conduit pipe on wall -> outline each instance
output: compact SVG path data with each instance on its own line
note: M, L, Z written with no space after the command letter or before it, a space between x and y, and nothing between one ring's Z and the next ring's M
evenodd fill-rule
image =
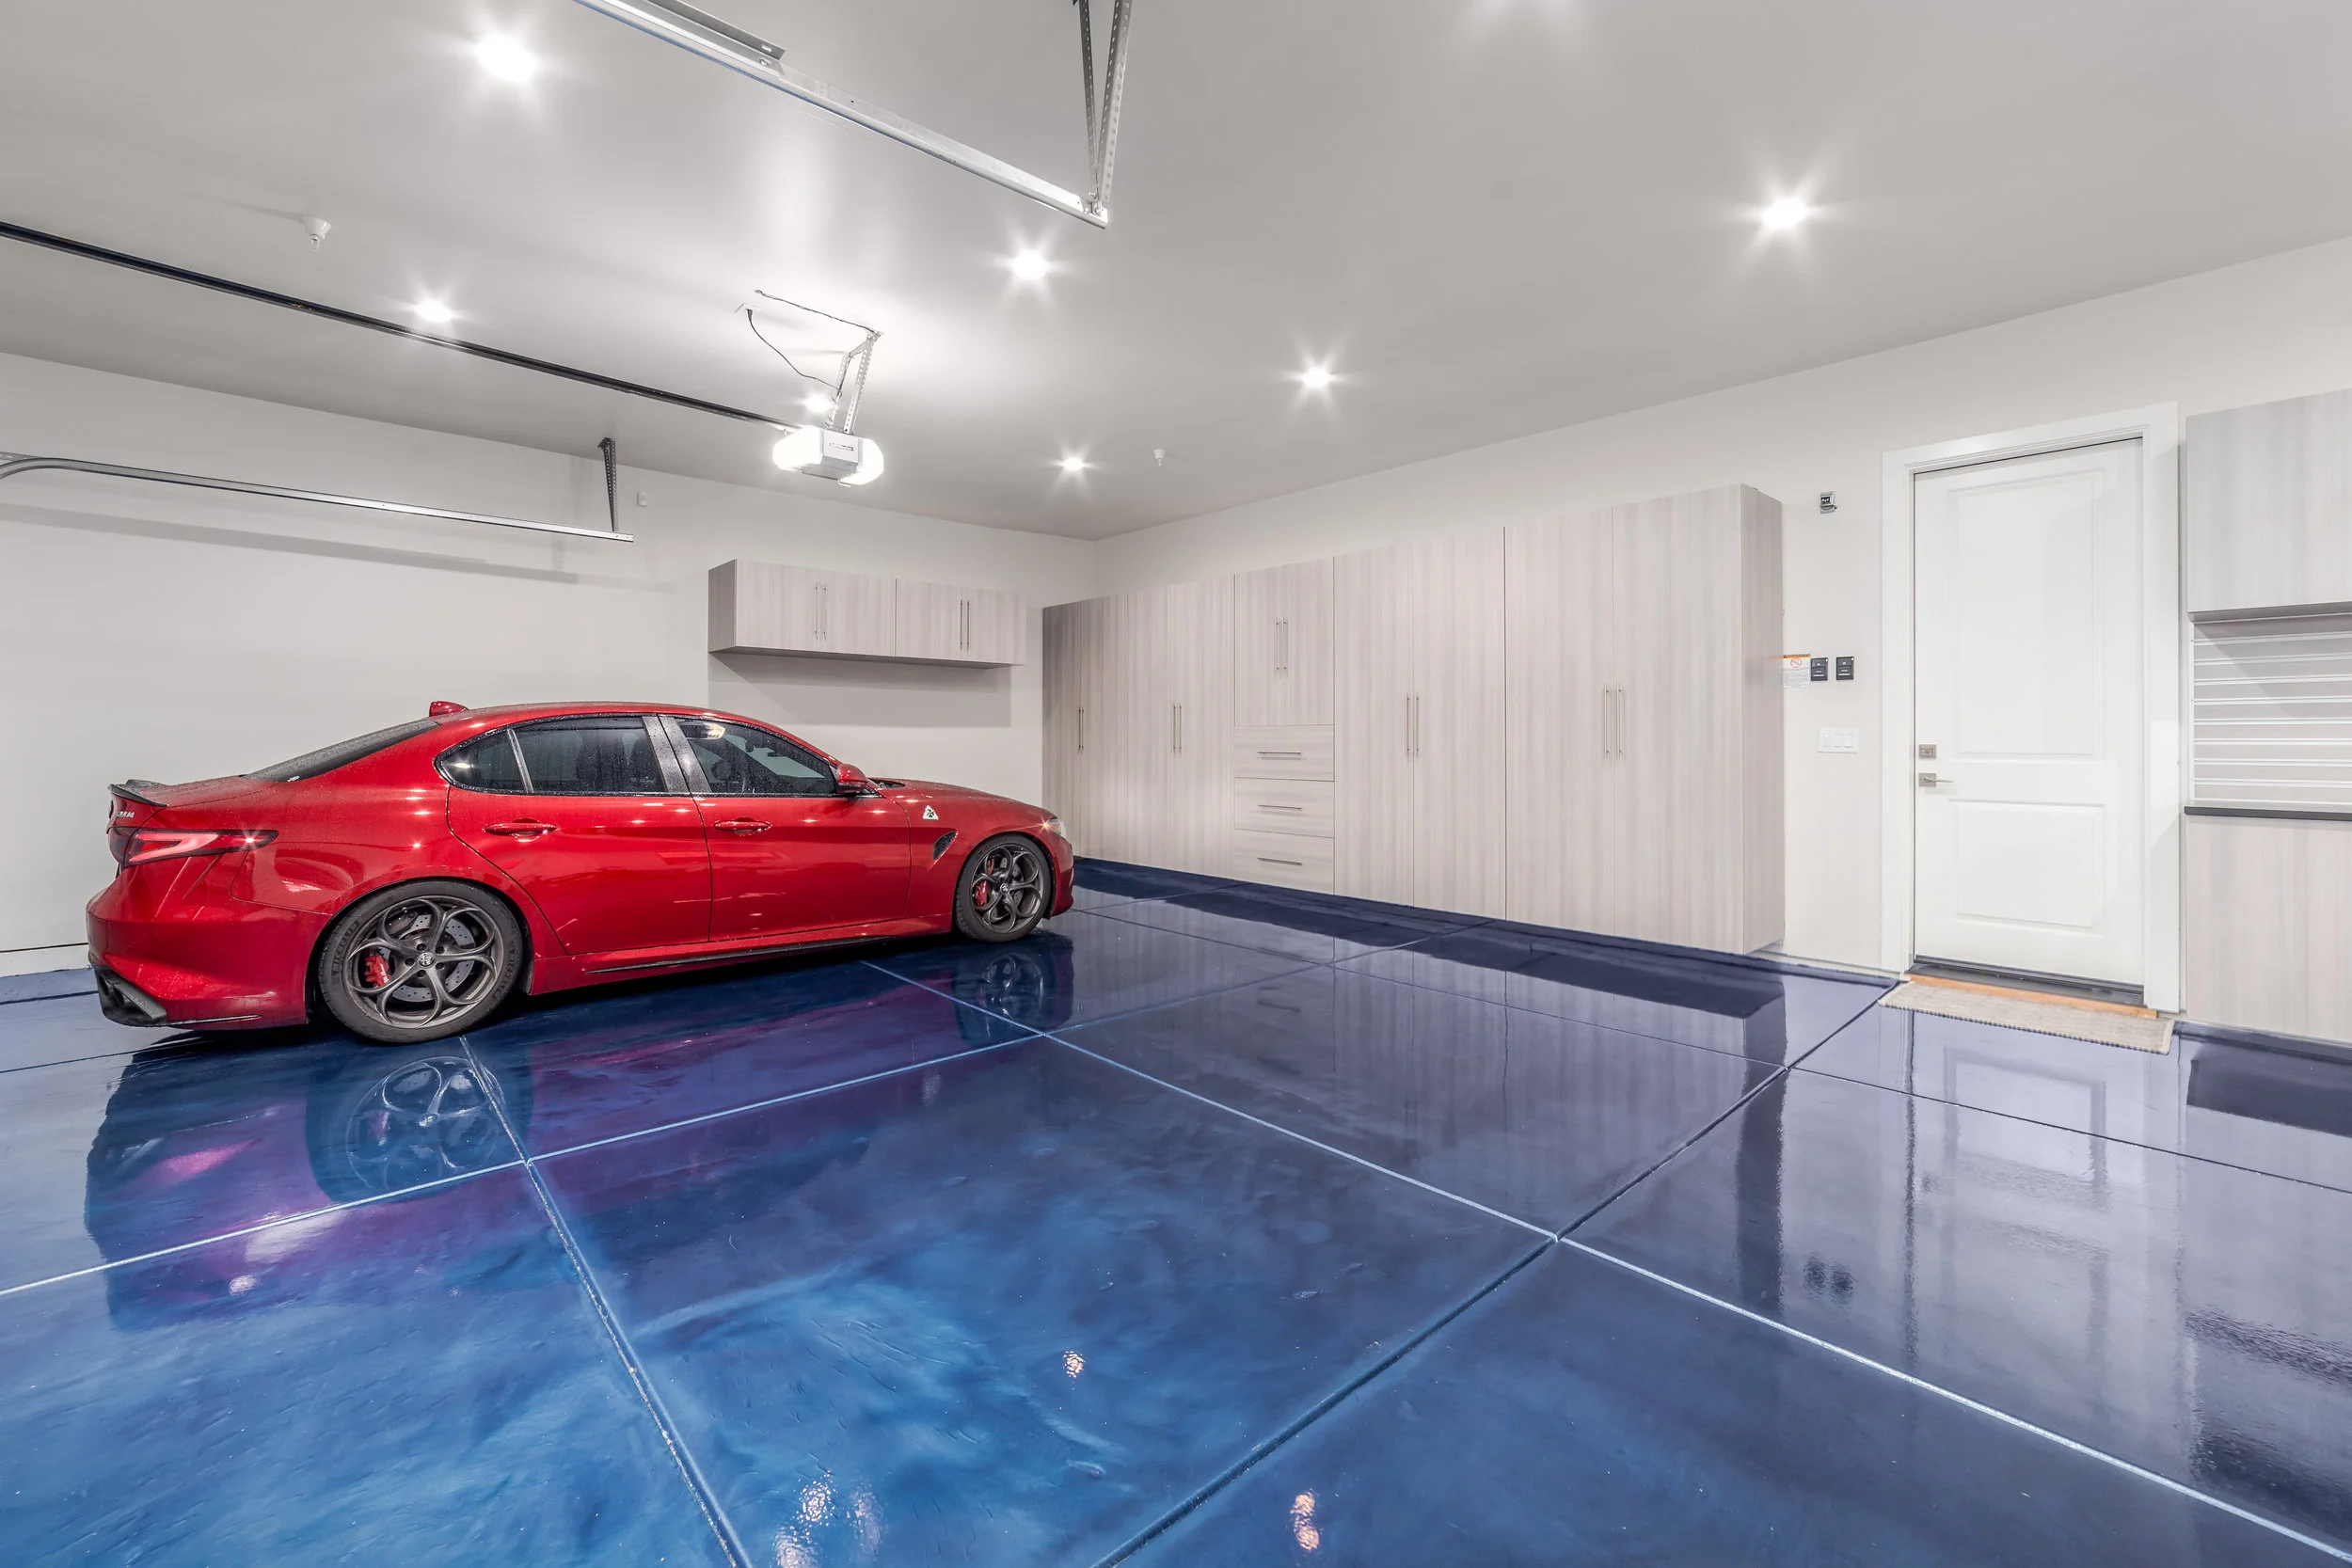
M617 530L617 508L612 491L611 453L607 453L608 499L614 507L613 526L607 531L225 479L114 465L81 459L0 453L0 482L35 471L63 471L230 492L416 516L449 520L603 541L634 543L634 536Z

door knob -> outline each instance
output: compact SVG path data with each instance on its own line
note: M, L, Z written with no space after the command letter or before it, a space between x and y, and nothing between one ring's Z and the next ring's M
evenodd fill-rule
M495 835L529 839L556 831L554 825L527 818L516 821L487 824L483 830L486 832Z
M745 818L733 818L711 824L718 830L739 834L748 834L768 831L772 824L765 820Z

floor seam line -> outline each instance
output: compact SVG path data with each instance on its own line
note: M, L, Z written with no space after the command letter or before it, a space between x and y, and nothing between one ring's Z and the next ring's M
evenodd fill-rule
M1231 940L1144 922L1129 921L1125 923L1176 936L1187 937L1232 947L1263 956L1304 963L1311 966L1334 968L1350 959L1402 950L1421 942L1438 940L1442 936L1452 936L1493 923L1491 919L1479 919L1452 931L1413 937L1402 942L1387 943L1358 943L1370 951L1340 958L1318 959L1301 958L1297 956ZM1104 918L1125 919L1110 910L1069 911L1096 914ZM1169 903L1170 899L1135 900L1130 903ZM1326 937L1329 941L1353 941L1345 938Z
M1073 1043L1047 1032L1041 1037L1085 1056L1286 1137L1502 1221L1551 1241L1557 1239L1557 1232L1391 1168L1230 1105Z
M1113 1568L1132 1557L1336 1408L1375 1380L1549 1252L1558 1243L1549 1237L1470 1294L1415 1331L1392 1352L1314 1403L1274 1434L1262 1440L1213 1479L1094 1564L1096 1568Z
M786 1094L544 1151L527 1157L533 1161L544 1161L604 1148L641 1138L770 1108L962 1060L1043 1037L1038 1032L1032 1031L1018 1038L957 1053Z
M1733 1103L1649 1166L1555 1232L1555 1240L1566 1241L1569 1234L1618 1201L1752 1103L1760 1094L1785 1080L1792 1069L1785 1065L1773 1067L1763 1080L1740 1095Z
M522 1166L523 1162L518 1158L369 1196L285 1215L138 1254L0 1289L1 1297L158 1259L222 1242L416 1195Z
M1858 1365L2037 1436L2312 1548L2342 1561L2352 1562L2352 1552L2101 1449L1805 1331L1710 1294L1576 1239L1564 1237L1558 1243Z
M622 1363L625 1371L732 1568L748 1568L752 1560L653 1386L543 1179L527 1150L518 1164L598 1323ZM488 1090L491 1106L511 1141L520 1152L525 1148L508 1116L498 1082L484 1067L469 1037L461 1036L458 1040Z

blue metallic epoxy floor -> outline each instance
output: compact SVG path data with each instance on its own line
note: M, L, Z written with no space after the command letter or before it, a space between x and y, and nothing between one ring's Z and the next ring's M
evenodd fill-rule
M104 1024L80 975L0 981L0 1561L711 1563L2269 1563L2352 1558L2352 1052L2186 1035L2163 1057L1883 1009L1859 978L1093 863L1074 912L1010 948L930 942L534 1005L466 1039L389 1051L324 1034L194 1038Z

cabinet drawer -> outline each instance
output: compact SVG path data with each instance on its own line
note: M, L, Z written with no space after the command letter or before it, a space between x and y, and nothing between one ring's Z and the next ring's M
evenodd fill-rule
M1333 781L1334 732L1330 725L1313 726L1241 726L1232 730L1232 771L1236 777Z
M1324 892L1334 890L1334 855L1332 839L1236 829L1232 834L1232 875L1240 879Z
M1243 777L1234 781L1232 824L1236 829L1329 838L1334 836L1334 784L1328 781L1275 779Z

